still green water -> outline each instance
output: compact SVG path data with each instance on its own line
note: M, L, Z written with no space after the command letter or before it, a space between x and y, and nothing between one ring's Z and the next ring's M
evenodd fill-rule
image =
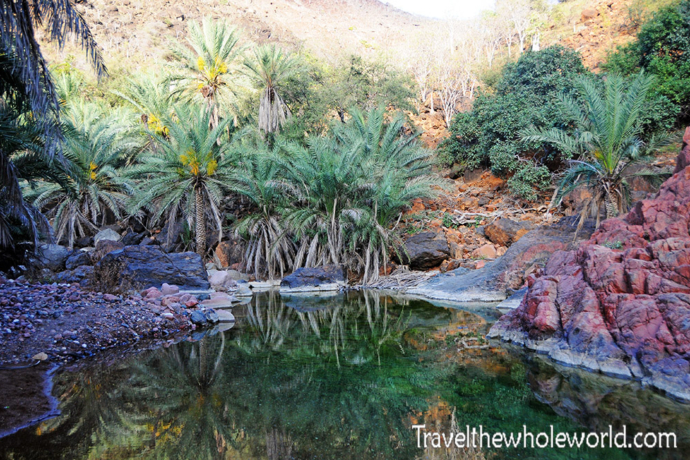
M498 345L490 347L481 338L499 314L493 307L442 308L426 302L367 292L320 298L284 298L272 293L256 296L249 303L232 309L238 320L230 330L194 334L182 342L112 363L95 363L73 370L63 369L54 376L53 395L59 400L60 415L0 440L0 457L10 459L114 459L137 458L174 459L462 459L567 458L571 459L690 458L690 408L632 384L571 369L557 369L542 359L508 351ZM466 425L489 432L522 433L524 424L530 432L582 433L627 427L627 432L670 431L677 435L678 448L652 451L606 449L450 448L418 447L415 425L424 424L427 431L466 430Z

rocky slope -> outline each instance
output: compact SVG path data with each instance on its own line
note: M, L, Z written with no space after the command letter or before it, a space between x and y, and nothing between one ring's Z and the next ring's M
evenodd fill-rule
M293 49L305 48L320 57L329 59L349 53L377 55L383 49L388 49L418 31L431 21L404 12L377 0L178 0L83 0L75 2L89 25L97 42L103 49L107 65L116 70L120 67L131 70L147 69L164 59L172 41L184 41L189 21L201 22L202 18L224 19L242 31L242 40L258 43L274 42ZM64 61L68 56L81 68L88 69L83 53L71 44L59 52L53 43L44 42L44 51L52 61Z
M678 158L675 174L665 182L655 198L639 201L625 217L605 221L597 232L576 250L556 252L549 260L542 276L529 276L529 289L519 308L501 318L491 330L488 336L514 342L547 354L556 361L589 369L620 377L640 379L647 384L685 401L690 400L690 129L684 135L683 149Z

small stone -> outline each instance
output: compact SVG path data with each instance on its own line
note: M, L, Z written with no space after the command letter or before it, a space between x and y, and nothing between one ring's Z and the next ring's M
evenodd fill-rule
M164 296L177 294L180 290L178 286L174 285L171 285L167 283L163 283L161 288L161 292Z
M199 325L203 325L207 323L207 319L204 313L198 310L196 310L191 313L190 318L193 324Z
M34 355L31 359L34 360L44 361L48 359L48 355L46 353L42 352L39 353Z
M477 258L491 259L495 259L497 256L497 252L493 245L489 244L486 244L478 248L473 251L472 255Z

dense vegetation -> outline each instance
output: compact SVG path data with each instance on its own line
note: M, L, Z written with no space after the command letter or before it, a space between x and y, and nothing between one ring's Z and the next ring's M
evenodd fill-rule
M509 185L512 191L523 198L532 199L536 197L535 189L544 189L551 184L551 172L569 158L566 152L538 141L524 141L520 136L521 131L531 126L562 129L570 132L572 119L559 110L560 97L574 93L574 81L579 76L588 74L576 52L556 45L541 51L524 54L517 63L506 66L494 88L485 88L475 100L472 111L456 115L451 128L451 136L445 143L444 161L448 163L458 162L469 168L488 166L495 175L510 176Z
M603 85L598 85L590 79L582 77L576 81L577 94L583 103L573 97L563 99L563 111L573 119L574 133L569 134L557 128L545 129L531 128L523 131L523 142L541 142L557 147L569 158L578 158L571 161L559 185L559 197L584 185L592 192L584 201L581 212L580 227L587 216L592 215L598 217L595 225L599 226L600 208L604 208L604 218L611 218L627 211L630 205L630 192L629 181L633 176L656 178L660 175L642 167L634 168L648 163L657 148L666 144L670 137L664 133L652 135L647 141L643 141L644 127L642 116L648 100L647 96L655 80L651 77L641 74L629 84L622 76L610 75Z
M684 0L677 4L669 6L658 11L641 27L636 40L618 50L609 56L605 69L609 71L626 75L632 75L642 70L657 77L657 83L652 89L653 94L660 96L658 103L650 108L653 113L664 111L669 114L677 115L681 122L687 122L690 118L690 1ZM674 118L666 116L666 122L662 127L669 128Z
M435 92L452 133L439 150L441 163L469 168L486 167L507 180L513 196L532 201L565 177L569 187L558 186L562 194L576 185L613 184L617 192L594 193L592 212L608 203L607 217L624 211L628 205L627 179L636 164L649 159L660 133L670 131L690 110L687 75L689 1L660 10L640 30L637 41L609 56L609 81L586 70L577 52L557 45L540 50L537 36L526 53L529 19L545 8L534 2L500 1L495 14L482 19L482 41L463 34L446 50L412 57L408 74L383 57L340 56L327 63L305 52L291 53L275 45L254 45L226 21L189 22L186 39L175 44L155 74L117 75L94 84L67 63L48 70L42 58L33 64L24 50L10 46L0 60L0 80L4 101L1 117L3 187L0 191L0 244L7 247L23 239L51 238L72 248L81 237L92 235L102 226L118 222L155 232L162 227L168 239L180 225L185 230L185 246L207 257L218 242L234 233L248 241L244 268L260 277L274 277L302 266L343 263L367 281L374 280L398 246L396 222L414 198L432 196L442 182L430 171L437 158L418 144L415 128L401 111L429 101L433 112ZM638 95L625 130L616 130L616 148L603 149L607 128L591 119L608 120L638 85L640 71L655 76ZM71 17L70 27L81 34L100 74L105 71L83 22ZM235 196L250 204L248 212L234 216L226 198ZM597 107L592 102L615 85L614 100ZM472 102L470 111L454 114L463 100ZM507 30L490 32L501 21L512 25ZM21 33L19 22L2 39ZM514 63L512 47L516 37L520 40ZM25 11L22 21L38 21ZM479 87L478 72L483 72L485 82Z
M406 91L405 80L354 57L345 70L319 69L307 59L272 46L241 46L239 33L223 21L204 20L202 24L190 23L188 41L173 48L171 63L155 76L147 75L119 80L116 91L92 92L82 76L68 66L54 69L61 109L62 158L46 166L52 173L21 182L25 199L52 220L53 231L41 235L72 247L79 238L94 234L105 224L137 221L150 229L162 226L173 229L180 221L194 237L193 249L203 256L231 230L247 239L246 268L258 277L280 275L300 267L342 262L366 281L375 279L389 259L389 251L396 239L392 224L415 197L433 196L432 153L420 147L404 116L376 107L404 105ZM255 209L228 230L223 198L233 194L246 197ZM26 148L10 154L10 160L20 162ZM298 89L311 95L301 100L295 93ZM30 127L35 121L26 117L21 126ZM313 88L330 85L330 91ZM331 81L318 81L328 75Z
M466 168L489 167L494 174L508 178L508 184L512 193L525 200L535 200L539 192L550 188L555 178L565 171L572 162L582 160L582 155L587 150L577 149L565 142L554 142L556 138L581 137L589 130L582 126L588 110L591 112L591 102L581 89L583 85L588 88L589 95L597 94L597 87L613 88L603 78L586 71L577 52L554 45L541 51L524 54L515 64L506 65L494 87L486 87L475 100L471 111L456 115L450 129L451 135L442 146L441 160L447 164L457 163ZM662 132L668 132L675 124L677 111L658 85L651 85L651 78L636 103L644 106L644 110L638 110L630 120L627 135L634 131L635 141L643 151L651 151ZM617 98L622 100L625 87L635 85L633 75L623 81L614 72L607 77L616 81ZM609 119L616 113L618 105L610 104L597 114L600 120ZM524 135L535 130L550 131L551 137ZM622 213L628 200L621 195L617 209ZM570 175L571 168L565 176L566 180L574 179ZM640 158L651 159L647 154ZM582 104L590 106L585 111ZM600 128L601 133L609 128Z

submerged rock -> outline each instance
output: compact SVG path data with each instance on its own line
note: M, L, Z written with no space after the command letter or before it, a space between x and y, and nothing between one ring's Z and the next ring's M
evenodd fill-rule
M547 354L556 361L626 378L635 378L690 403L690 218L690 167L686 167L666 181L655 198L638 202L626 216L605 221L594 235L576 250L556 252L550 259L542 276L529 277L529 289L519 308L500 319L491 330L490 336L513 342Z
M128 246L122 249L111 252L103 257L95 266L94 277L98 288L105 292L118 292L134 290L139 290L153 286L159 288L165 283L178 286L181 290L206 289L210 287L204 265L200 256L192 252L166 254L161 249L151 246Z
M280 292L286 292L326 291L336 291L345 286L346 284L345 272L343 267L335 265L327 265L327 266L312 268L300 268L290 275L284 277L280 284ZM239 292L235 295L240 295Z

